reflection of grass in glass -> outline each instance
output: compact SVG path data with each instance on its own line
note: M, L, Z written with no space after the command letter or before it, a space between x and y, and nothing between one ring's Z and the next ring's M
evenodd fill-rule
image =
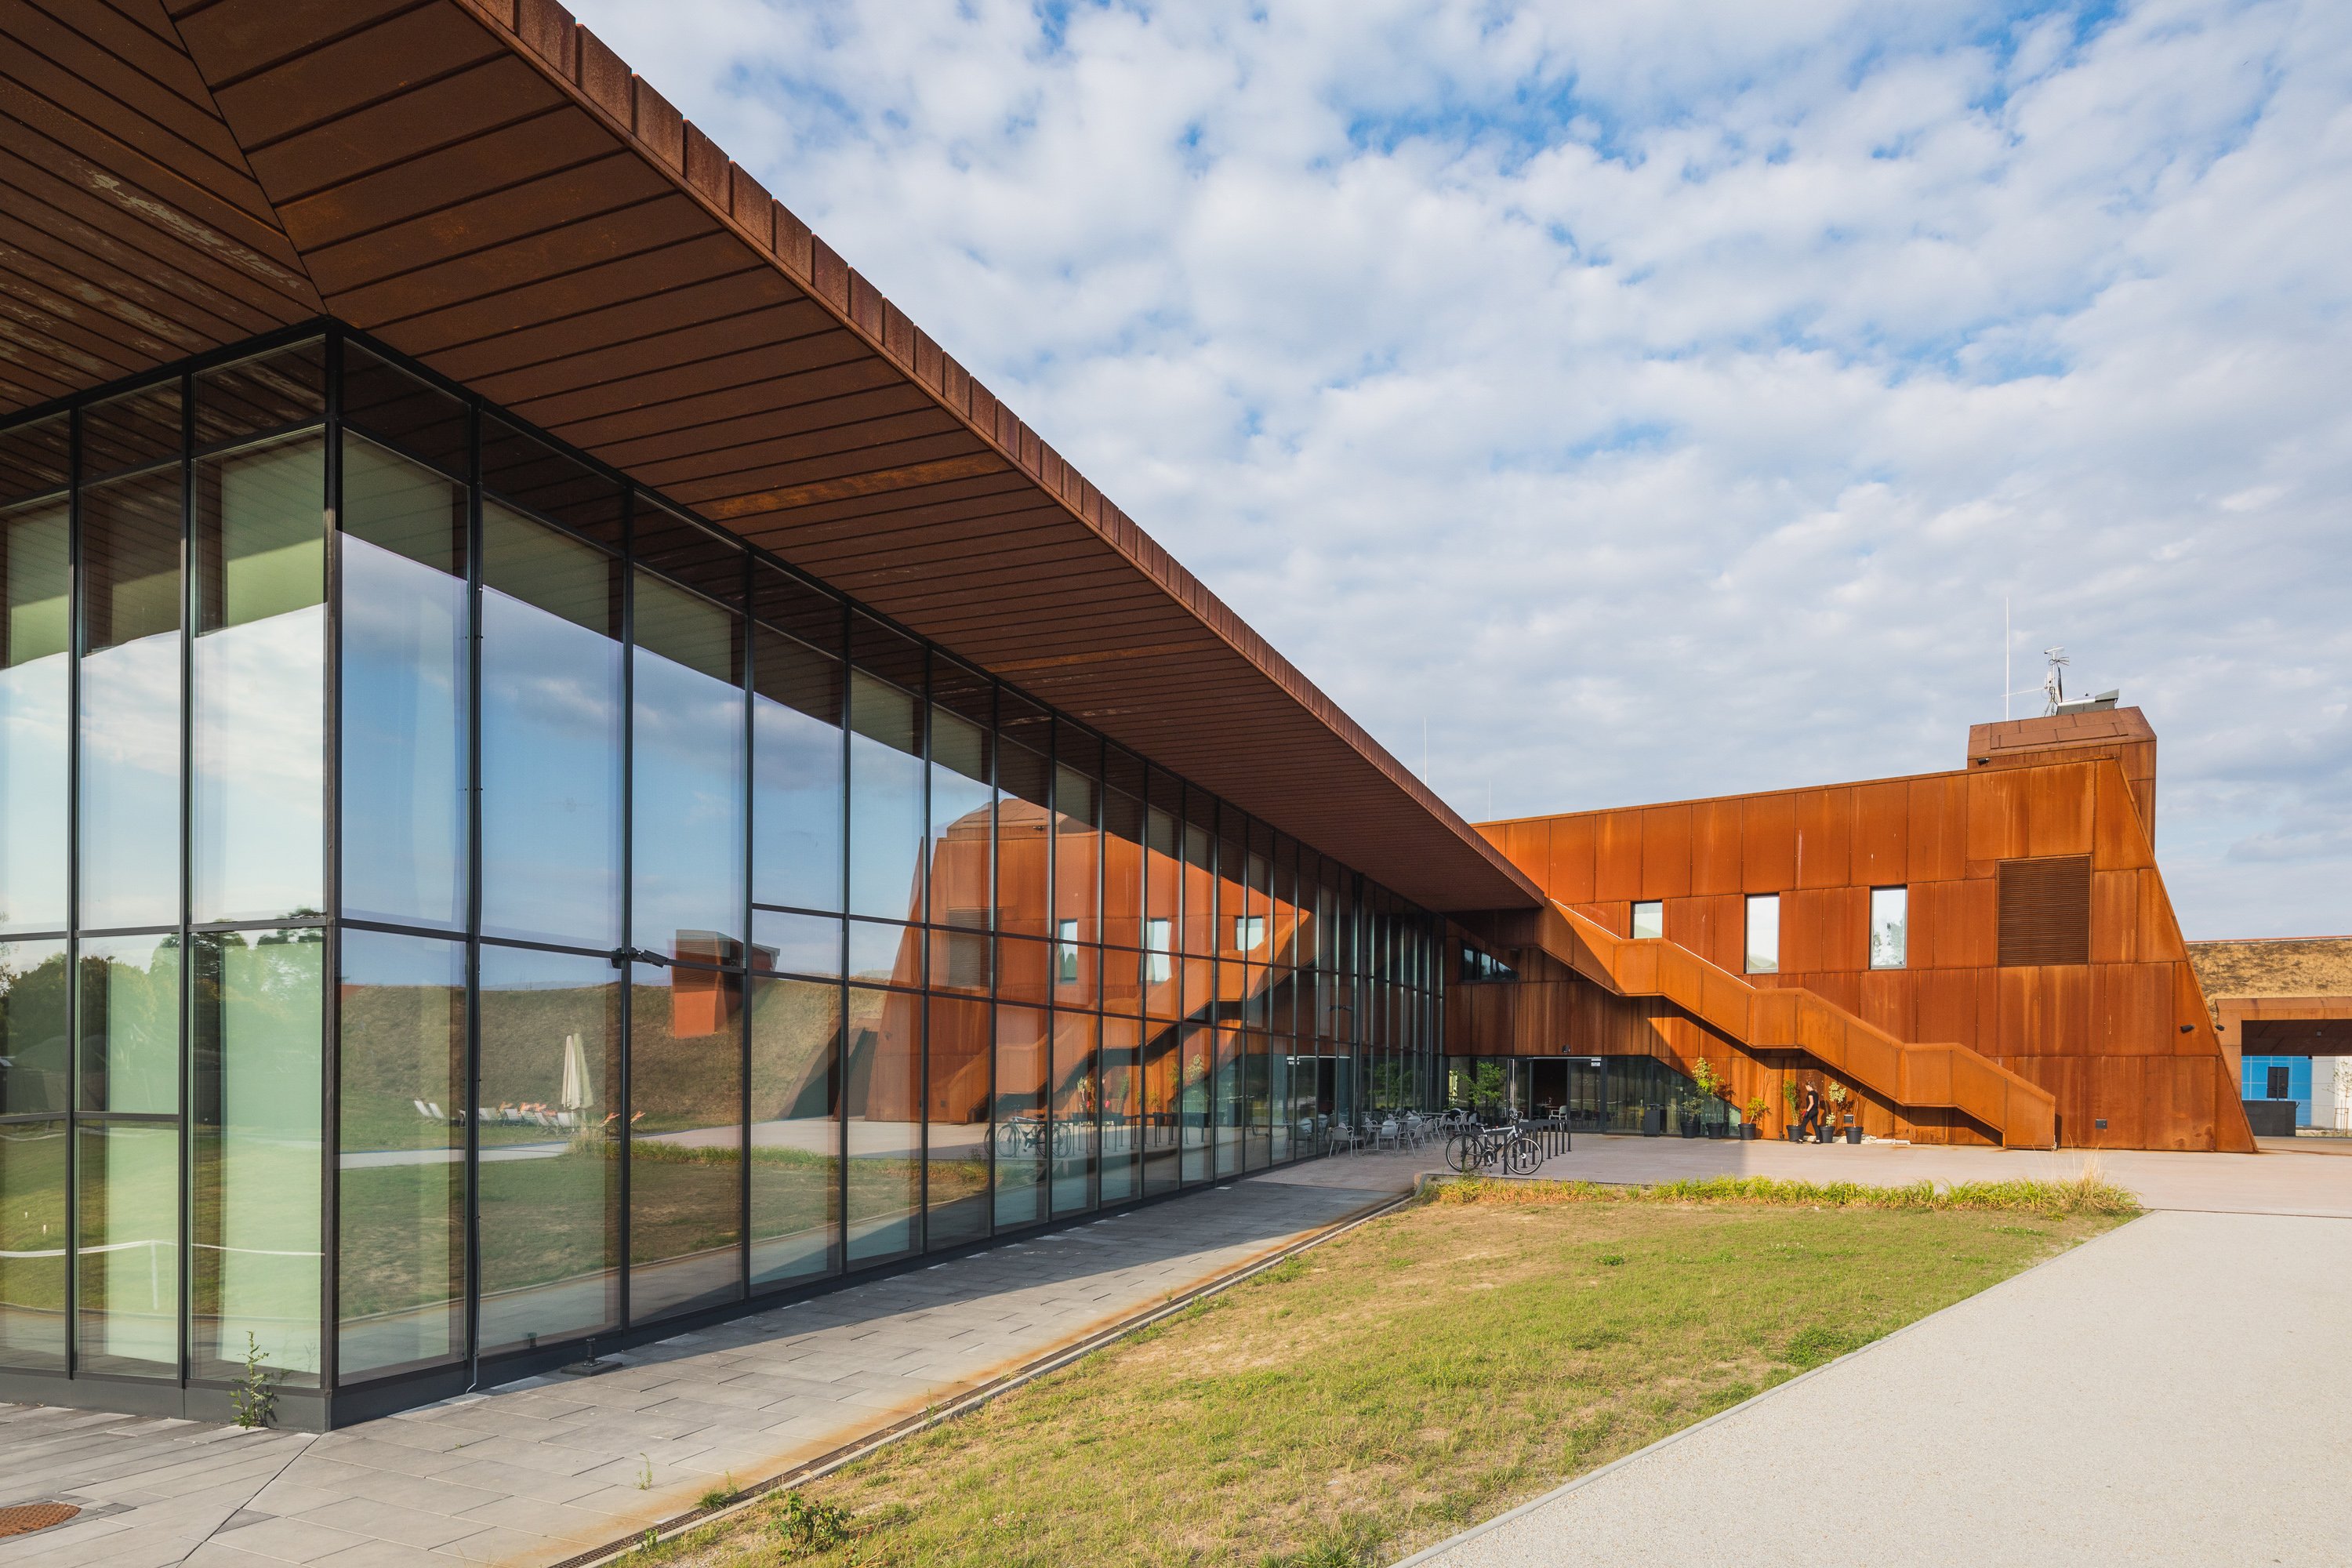
M0 1130L0 1190L7 1200L0 1205L0 1252L35 1254L56 1251L58 1257L0 1258L0 1305L49 1312L62 1311L65 1304L65 1179L67 1143L63 1122L17 1125Z

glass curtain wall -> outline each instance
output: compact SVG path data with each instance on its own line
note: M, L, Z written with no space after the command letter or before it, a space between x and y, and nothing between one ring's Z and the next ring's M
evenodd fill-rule
M481 1359L555 1350L862 1268L1321 1152L1333 1124L1420 1092L1436 1001L1432 924L1356 876L355 335L334 331L214 360L0 429L0 1375L130 1377L225 1392L255 1355L292 1399L405 1379L462 1387Z

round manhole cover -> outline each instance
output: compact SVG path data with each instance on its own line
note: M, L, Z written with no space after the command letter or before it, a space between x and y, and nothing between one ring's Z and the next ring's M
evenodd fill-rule
M21 1535L46 1529L70 1520L81 1510L77 1506L45 1502L0 1507L0 1537Z

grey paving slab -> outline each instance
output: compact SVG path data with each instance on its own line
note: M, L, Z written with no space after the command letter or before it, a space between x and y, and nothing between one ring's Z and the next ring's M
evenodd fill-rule
M2352 1334L2352 1220L2169 1210L2150 1215L1412 1561L1433 1568L1654 1567L1695 1517L1738 1523L1706 1531L1701 1560L1718 1568L1811 1568L1823 1562L1866 1562L1889 1568L2025 1568L2053 1563L2339 1565L2352 1558L2352 1497L2343 1485L2344 1458L2352 1453L2352 1407L2332 1369Z

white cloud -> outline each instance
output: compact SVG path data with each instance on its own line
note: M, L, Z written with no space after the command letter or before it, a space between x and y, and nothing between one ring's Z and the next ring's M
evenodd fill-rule
M2124 687L2165 739L2160 842L2191 935L2352 930L2352 751L2345 718L2352 485L2352 10L2319 0L2180 0L2015 20L1963 4L1429 5L1408 0L1034 5L1000 0L678 0L657 7L590 0L584 18L1408 762L1429 721L1433 784L1475 816L1564 808L1955 766L1968 723L2000 714L2001 596L2013 597L2021 686L2044 644L2067 644L2080 685Z

